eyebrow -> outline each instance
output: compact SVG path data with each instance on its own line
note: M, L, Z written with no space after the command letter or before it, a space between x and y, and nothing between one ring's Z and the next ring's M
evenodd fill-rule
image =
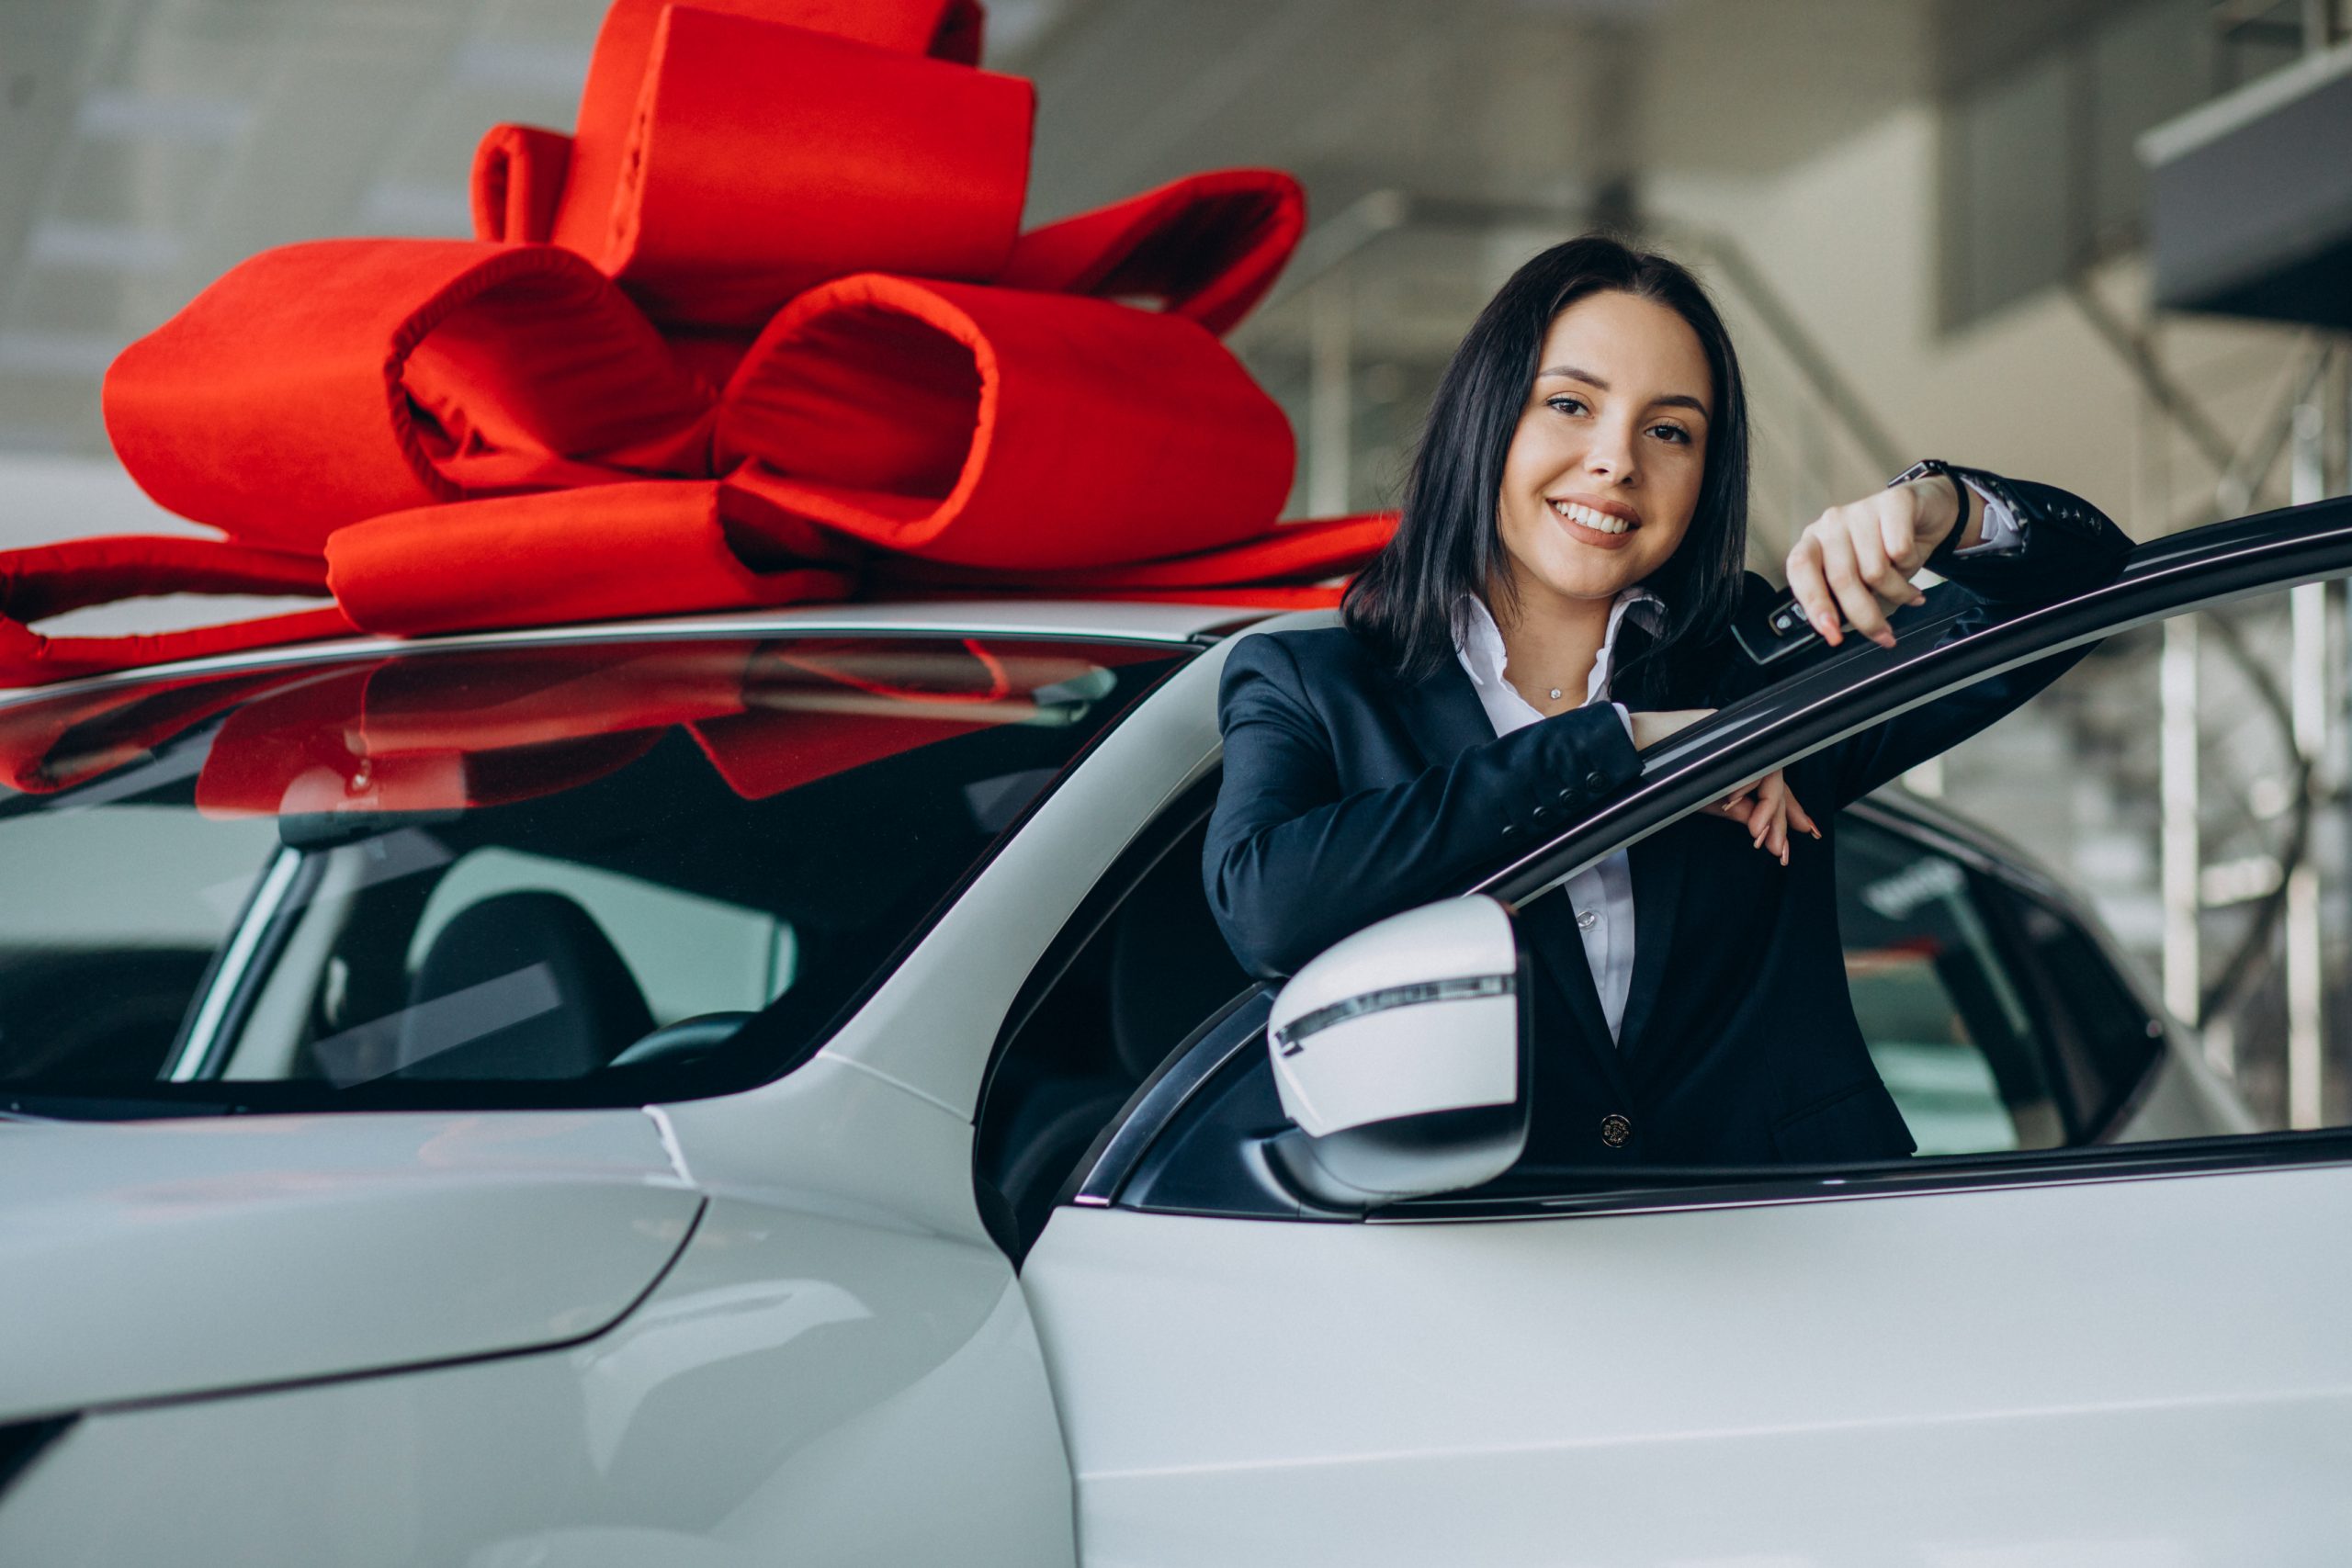
M1555 366L1538 371L1538 378L1556 378L1576 379L1604 392L1612 389L1606 380L1583 368L1570 366ZM1700 400L1689 394L1667 394L1653 400L1656 405L1684 407L1694 411L1702 418L1710 417L1706 405Z

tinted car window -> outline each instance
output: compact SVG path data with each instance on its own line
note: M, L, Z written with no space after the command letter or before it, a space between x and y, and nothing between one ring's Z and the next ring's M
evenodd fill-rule
M19 787L0 801L0 875L33 889L0 962L0 1096L32 1111L125 1097L166 1107L616 1103L741 1086L787 1068L815 1046L1079 752L1184 653L1155 646L880 637L429 653L242 683L225 703L150 694L0 709L0 769ZM79 1021L41 998L61 987L139 996L137 1027Z
M1996 944L1975 879L1953 858L1849 816L1840 825L1838 848L1839 917L1851 1002L1875 1064L1924 1156L2055 1146L2066 1141L2022 987Z
M1138 1088L1197 1028L1251 984L1224 941L1207 904L1200 867L1217 780L1211 776L1145 829L1055 940L1012 1008L986 1083L977 1126L975 1162L978 1186L1009 1250L1020 1254L1041 1228L1057 1194L1088 1148Z
M2050 1017L2061 1063L2086 1137L2098 1137L2118 1119L2147 1077L2163 1048L2163 1026L2120 977L2115 964L2090 934L2065 915L2022 895L2006 894L2020 940L2030 952L2057 1005Z

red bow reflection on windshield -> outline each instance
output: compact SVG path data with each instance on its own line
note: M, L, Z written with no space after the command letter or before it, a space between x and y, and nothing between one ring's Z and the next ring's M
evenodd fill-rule
M730 789L742 799L763 799L867 763L998 725L1071 723L1107 691L1117 651L1091 647L1082 658L1054 646L803 638L767 644L729 641L669 643L629 653L594 648L504 649L382 660L322 675L280 678L273 688L232 681L220 702L186 704L186 724L194 725L244 697L212 739L196 783L196 804L207 816L326 816L466 810L541 797L591 784L646 754L670 731L683 727ZM1135 660L1164 659L1165 649L1136 648ZM140 737L151 748L165 738L153 729Z

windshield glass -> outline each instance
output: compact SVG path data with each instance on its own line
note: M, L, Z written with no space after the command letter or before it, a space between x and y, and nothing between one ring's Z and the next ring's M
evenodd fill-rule
M359 663L108 690L0 708L0 874L16 895L0 919L0 1108L38 1114L130 1115L254 1109L628 1103L741 1088L786 1071L816 1048L1080 751L1187 653L1165 647L1059 641L863 637L413 653Z

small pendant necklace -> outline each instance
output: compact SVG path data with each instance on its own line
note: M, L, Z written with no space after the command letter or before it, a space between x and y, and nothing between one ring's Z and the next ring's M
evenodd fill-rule
M1549 699L1555 702L1561 700L1564 692L1558 687L1551 687L1548 693Z

